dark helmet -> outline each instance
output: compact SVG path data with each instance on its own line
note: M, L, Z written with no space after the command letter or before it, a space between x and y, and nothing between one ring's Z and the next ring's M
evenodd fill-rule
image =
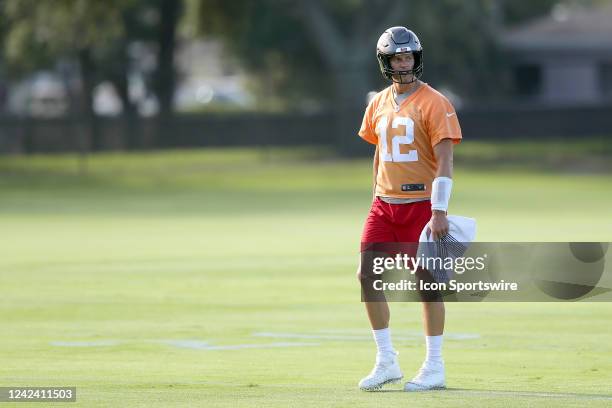
M393 75L413 75L413 80L408 83L413 82L421 77L423 69L423 60L421 43L415 33L402 26L396 26L388 29L380 36L377 45L377 57L380 67L381 72L385 78L394 81ZM415 61L413 69L408 71L397 71L392 69L390 62L391 57L396 54L412 52Z

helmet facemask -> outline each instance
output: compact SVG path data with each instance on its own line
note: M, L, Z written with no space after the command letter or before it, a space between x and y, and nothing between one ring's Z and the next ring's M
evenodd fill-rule
M410 84L421 78L423 70L423 65L422 50L417 51L411 51L414 58L414 64L411 70L402 71L393 69L391 65L391 58L395 55L400 53L389 54L377 53L377 57L381 71L384 77L394 82L402 84ZM402 79L412 75L412 78L409 82Z

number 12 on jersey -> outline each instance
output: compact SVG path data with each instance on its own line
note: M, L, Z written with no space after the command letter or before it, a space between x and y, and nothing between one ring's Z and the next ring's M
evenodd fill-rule
M389 153L387 137L388 120L388 116L383 116L379 121L377 128L377 134L381 141L381 145L380 156L383 161L402 162L409 162L418 161L418 154L417 150L409 150L408 153L400 153L400 145L412 144L414 141L414 123L412 119L408 117L395 117L392 122L392 128L396 129L400 126L404 126L405 131L403 135L397 135L392 137L391 142L392 146L391 153Z

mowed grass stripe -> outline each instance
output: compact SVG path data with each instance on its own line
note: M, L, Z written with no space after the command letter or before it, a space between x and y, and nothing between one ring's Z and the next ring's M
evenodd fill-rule
M0 262L0 319L4 326L0 342L0 382L5 385L77 385L79 406L206 406L217 407L426 406L609 406L612 380L612 306L606 303L550 304L448 304L447 333L478 333L478 338L463 340L448 338L444 344L450 391L412 395L399 392L365 393L356 390L356 382L371 369L373 347L355 276L359 235L369 205L370 160L335 160L318 152L262 151L244 149L142 154L95 155L90 159L88 173L79 176L74 157L13 158L0 162L0 219L3 253ZM517 168L461 168L459 159L451 211L479 219L479 240L610 240L612 183L607 173L574 175ZM419 304L393 304L392 320L403 371L408 378L417 370L423 356ZM311 339L317 346L300 346L304 339L278 339L255 336L261 332L305 334L346 333L364 336L363 340ZM252 344L264 346L280 342L295 342L296 347L235 349L231 346ZM230 349L210 350L175 346L192 340ZM90 347L56 346L60 343L110 344Z

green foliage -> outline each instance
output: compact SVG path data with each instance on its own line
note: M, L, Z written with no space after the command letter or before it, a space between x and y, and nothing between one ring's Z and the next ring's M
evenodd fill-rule
M435 2L417 0L411 2L411 7L406 19L406 24L412 27L419 35L424 48L424 79L436 86L446 86L468 100L491 96L498 91L499 57L496 47L488 1L484 0L463 1L447 0Z
M504 17L504 21L506 25L513 25L521 23L531 19L543 16L549 13L552 7L556 4L564 3L563 1L555 0L538 0L536 1L504 1L502 4L502 9ZM586 1L580 0L580 2L584 4L593 2L588 0Z
M87 95L99 82L108 81L113 84L125 108L124 112L135 113L134 101L129 100L128 78L137 68L150 92L159 95L159 84L173 80L173 72L170 78L155 78L159 65L142 68L129 51L129 45L139 42L155 52L159 52L161 41L167 39L168 34L160 35L163 17L164 0L111 0L105 1L71 0L43 1L31 0L5 0L0 3L0 10L5 17L0 26L0 38L3 42L8 75L16 79L40 69L52 69L58 67L58 62L67 62L66 66L75 67L81 66L81 83L85 84L81 92ZM92 97L85 95L84 99L90 101ZM74 69L69 75L78 75ZM88 104L77 104L82 108Z
M258 80L260 95L267 97L274 95L290 103L301 98L314 98L323 102L339 91L330 85L342 74L343 68L327 66L313 35L307 29L300 0L258 1L191 0L188 7L192 12L191 20L201 34L222 39L229 53L236 57ZM390 25L407 25L419 34L425 49L425 80L436 86L447 86L468 100L494 97L505 91L503 59L497 47L495 33L499 29L496 12L507 15L509 22L518 22L548 12L554 1L520 2L485 0L462 1L458 0L412 0L400 2L402 6ZM331 20L337 32L349 40L381 23L382 17L368 22L368 27L358 26L363 15L383 17L385 12L392 9L396 1L340 0L316 3ZM365 36L363 43L350 45L360 49L372 48L372 60L360 63L368 65L356 68L373 73L361 79L382 86L386 84L380 77L374 55L374 49L377 37L386 27L380 27L374 35ZM355 48L347 48L337 52L355 53Z
M93 49L102 52L111 47L123 34L123 26L121 22L121 8L129 6L133 1L112 0L103 2L92 2L85 0L61 0L52 2L31 0L7 0L2 3L4 16L7 20L6 57L13 71L24 73L55 62L59 58L72 56L84 49Z
M326 75L320 75L323 62L297 15L293 1L253 0L234 1L216 0L188 1L188 15L193 16L191 20L198 32L206 36L221 38L227 53L226 57L243 66L251 76L255 76L258 80L250 82L250 87L268 109L281 109L286 102L290 105L298 103L306 97L325 95L330 83Z

